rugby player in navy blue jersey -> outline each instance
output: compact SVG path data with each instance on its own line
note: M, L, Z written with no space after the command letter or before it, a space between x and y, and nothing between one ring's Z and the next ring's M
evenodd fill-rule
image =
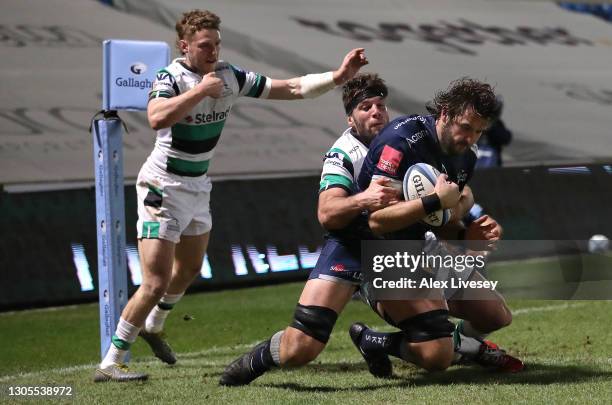
M406 171L415 163L428 163L440 171L433 193L416 200L404 201L371 213L369 217L369 225L374 233L393 239L424 240L427 231L435 231L441 238L496 241L501 237L501 227L489 216L480 217L465 228L455 218L463 218L473 203L472 192L466 184L472 175L477 157L475 143L494 118L497 108L495 95L490 85L471 79L463 78L451 83L446 91L439 92L427 107L431 115L414 115L401 117L389 123L371 144L358 179L360 189L366 189L372 181L383 178L400 187ZM391 374L388 354L412 362L429 370L442 370L450 366L453 360L472 361L504 371L516 372L523 369L523 363L483 338L488 334L510 324L511 314L501 295L494 291L482 300L460 300L461 290L447 301L441 290L436 299L369 301L372 308L390 324L401 330L394 333L377 333L358 322L351 326L350 335L374 375L383 376ZM428 214L446 208L453 209L452 223L437 230L420 221ZM463 319L456 327L448 320L449 310L451 315ZM483 279L479 273L473 272L470 277L475 280Z
M371 212L398 201L399 193L387 185L388 179L373 181L363 192L357 193L356 181L371 141L388 122L389 118L385 103L388 92L383 80L373 74L360 74L343 86L343 102L347 116L348 128L325 155L318 204L318 217L320 222L328 231L320 256L301 294L290 326L276 333L269 339L259 344L227 366L220 380L221 385L246 385L270 369L278 367L294 367L304 365L316 358L326 345L338 316L361 283L360 240L372 238L364 210Z

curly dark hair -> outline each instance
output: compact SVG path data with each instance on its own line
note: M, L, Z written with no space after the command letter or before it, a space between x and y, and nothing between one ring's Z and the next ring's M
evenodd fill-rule
M362 101L367 98L378 96L385 98L389 92L384 80L374 73L361 73L346 82L342 88L342 98L346 113L349 115L356 106Z
M426 108L437 120L442 112L445 111L451 121L462 114L468 109L473 109L476 114L491 122L495 120L499 113L499 105L493 88L490 84L466 77L452 81L446 90L437 92L433 100L427 103Z
M220 18L211 11L195 9L187 12L182 15L181 19L177 21L175 28L177 35L176 45L180 52L180 43L179 41L184 39L203 29L214 29L219 30L221 22Z

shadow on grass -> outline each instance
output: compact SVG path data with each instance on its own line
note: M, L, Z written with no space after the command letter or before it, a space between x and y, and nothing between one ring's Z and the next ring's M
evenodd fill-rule
M380 389L442 385L447 386L451 384L489 385L493 384L502 385L522 384L535 385L545 385L563 383L579 384L599 380L612 380L612 371L605 371L578 365L555 365L532 363L527 363L525 371L516 374L500 373L476 367L454 367L444 372L434 373L428 373L404 366L396 367L400 370L400 375L395 374L391 379L377 379L370 377L378 384L370 384L359 387L341 387L325 385L301 385L294 382L266 384L260 385L274 388L285 389L301 392L313 392L374 391ZM308 367L310 372L335 373L353 373L359 371L367 371L366 365L356 365L352 363L335 363L333 364L319 364ZM291 379L291 375L287 373L287 380ZM415 373L411 375L402 375L410 372Z

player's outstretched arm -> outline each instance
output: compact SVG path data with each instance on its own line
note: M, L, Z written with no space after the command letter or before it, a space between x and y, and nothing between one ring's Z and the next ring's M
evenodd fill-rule
M403 201L391 206L384 208L372 213L369 218L369 226L376 235L381 235L403 229L415 223L424 218L427 214L424 202L424 198L430 197L431 195L419 199L407 201ZM445 209L455 206L459 200L460 194L457 184L447 181L447 174L441 174L438 178L434 189L434 193L440 204L440 208Z
M345 227L361 212L365 210L374 211L398 202L399 195L397 191L387 185L389 179L379 178L371 183L368 189L360 193L350 196L346 190L342 188L332 188L321 192L319 196L318 209L318 218L321 225L328 230L341 229Z
M348 80L354 77L361 67L369 63L365 56L365 52L363 48L357 48L352 50L345 56L343 61L337 70L324 73L314 74L310 74L285 80L272 79L270 91L268 97L270 99L287 100L307 98L315 98L333 89L335 86L344 84Z

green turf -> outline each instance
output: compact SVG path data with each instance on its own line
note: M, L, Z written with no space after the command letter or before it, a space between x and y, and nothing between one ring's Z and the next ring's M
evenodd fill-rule
M570 403L612 403L612 338L610 318L612 301L511 301L510 305L515 312L514 322L510 327L495 334L493 339L525 360L528 368L525 372L514 375L502 375L471 367L453 367L443 373L428 374L400 362L393 362L396 378L381 381L370 376L346 333L350 323L359 319L378 327L386 327L366 306L352 301L340 318L327 348L315 362L302 369L268 373L247 387L234 388L218 387L217 382L225 365L258 341L268 337L289 323L302 283L186 296L176 308L167 323L168 336L179 356L179 363L173 367L165 366L152 357L141 340L134 345L132 367L150 373L150 381L143 383L112 383L94 384L91 379L95 362L99 360L97 307L93 305L0 314L0 385L5 390L8 385L73 385L78 403L344 403ZM11 399L0 395L0 403Z

